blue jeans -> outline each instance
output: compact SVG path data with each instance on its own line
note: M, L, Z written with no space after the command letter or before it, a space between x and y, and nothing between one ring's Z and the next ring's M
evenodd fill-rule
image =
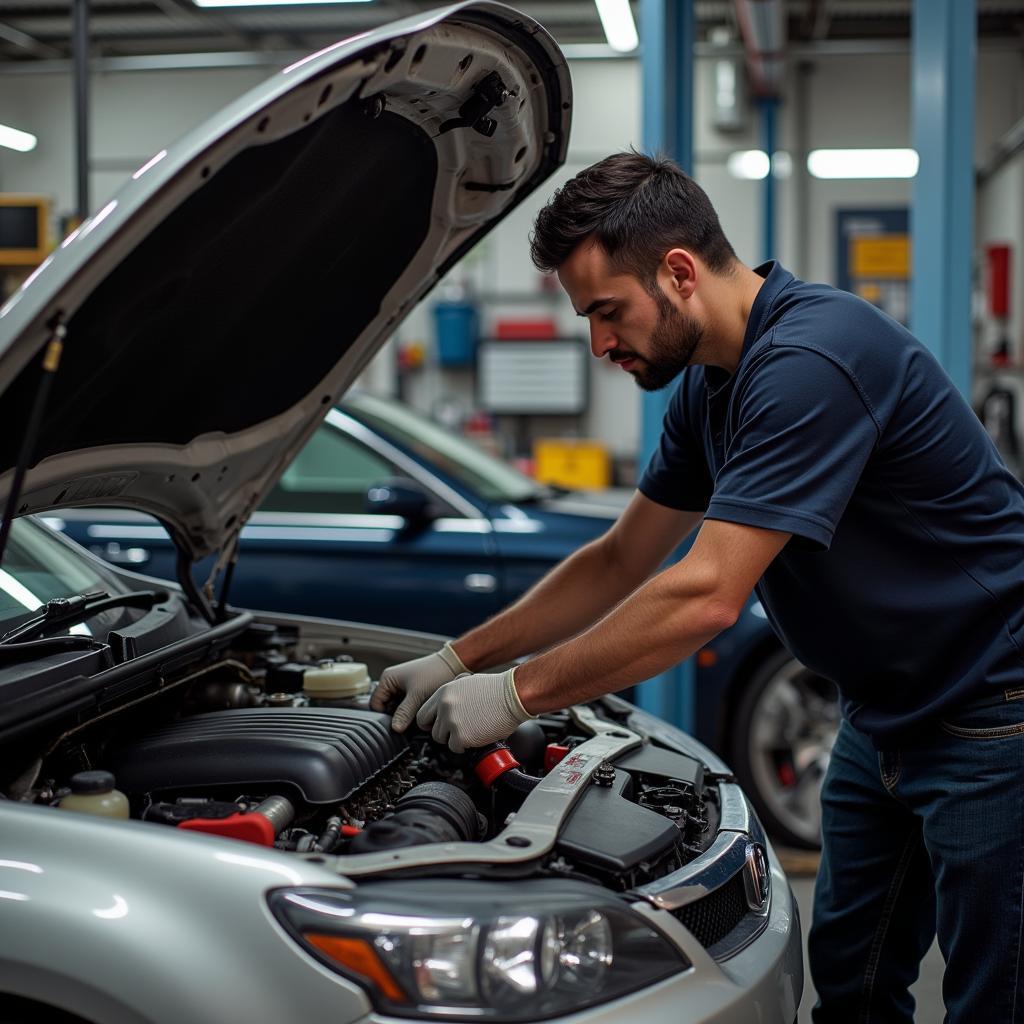
M823 787L823 844L809 944L810 971L820 999L812 1014L816 1024L867 1024L913 1021L914 1001L908 990L936 933L946 965L942 991L949 1024L1006 1024L1024 1020L1024 973L1021 953L1024 912L1024 693L1019 697L963 711L896 749L880 751L845 721L841 724Z

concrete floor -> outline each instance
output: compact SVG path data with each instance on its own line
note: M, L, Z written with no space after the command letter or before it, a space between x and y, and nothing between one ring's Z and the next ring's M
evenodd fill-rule
M941 1024L944 1014L941 992L943 961L937 945L933 945L922 964L919 979L912 989L916 1003L915 1024ZM798 1018L798 1024L811 1024L811 1010L817 999L810 976L806 958L806 940L811 918L814 877L790 877L791 885L799 906L803 930L805 982Z

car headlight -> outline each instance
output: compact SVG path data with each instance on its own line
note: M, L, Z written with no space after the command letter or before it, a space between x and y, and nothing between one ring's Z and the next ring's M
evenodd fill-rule
M665 978L690 966L680 951L646 921L614 896L586 884L551 880L508 883L434 880L367 883L355 890L283 889L270 894L271 909L287 931L321 962L362 985L380 1012L412 1018L442 1017L496 1021L538 1020L614 999Z

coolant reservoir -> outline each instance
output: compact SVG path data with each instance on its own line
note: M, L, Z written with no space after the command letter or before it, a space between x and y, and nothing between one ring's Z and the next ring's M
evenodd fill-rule
M58 806L63 809L120 819L129 819L129 803L126 795L115 788L115 776L107 771L94 770L79 772L72 776L69 782L71 793L60 800Z
M367 664L348 661L322 661L318 667L305 670L303 678L303 693L312 700L343 700L356 698L367 695L370 689L370 678Z

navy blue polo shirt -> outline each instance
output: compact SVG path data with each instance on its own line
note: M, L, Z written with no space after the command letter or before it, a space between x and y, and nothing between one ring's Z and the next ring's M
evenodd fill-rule
M849 721L879 741L893 740L969 701L1024 687L1024 489L1005 466L982 425L932 355L909 332L870 304L846 292L798 280L774 262L757 269L765 279L750 314L739 365L733 375L716 367L693 366L684 370L666 413L661 441L638 486L649 499L672 508L704 511L705 517L793 533L792 537L755 588L771 622L788 649L808 667L838 684Z

